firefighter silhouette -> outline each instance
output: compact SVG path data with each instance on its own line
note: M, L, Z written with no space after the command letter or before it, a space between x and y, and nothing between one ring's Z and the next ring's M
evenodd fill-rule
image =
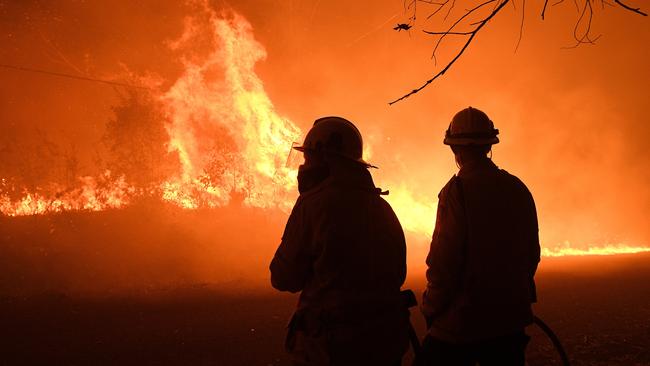
M406 251L404 234L395 213L381 195L386 193L375 187L369 169L370 165L362 159L363 144L361 134L351 122L339 117L325 117L315 121L303 144L295 149L304 153L305 163L300 166L298 176L299 197L290 215L280 244L270 265L272 286L281 291L300 292L297 308L289 324L285 345L295 365L399 365L408 345L408 310L404 305L400 290L406 275Z
M491 146L499 142L498 131L485 113L475 108L470 107L457 113L453 118L446 133L444 143L450 146L460 169L440 191L436 223L426 264L427 287L423 295L421 309L427 321L428 329L418 361L419 365L525 365L525 349L529 339L523 329L534 321L530 303L537 302L534 277L540 257L536 209L532 195L521 180L496 166L491 159Z

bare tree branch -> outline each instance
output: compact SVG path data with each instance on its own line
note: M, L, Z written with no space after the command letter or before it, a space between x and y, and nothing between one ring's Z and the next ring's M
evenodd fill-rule
M556 2L552 4L553 7L560 4L564 2L564 0L557 0Z
M596 38L592 39L590 34L591 32L591 27L593 19L593 9L591 3L594 0L585 0L585 2L581 13L575 25L573 33L576 42L573 46L563 47L561 48L566 49L570 49L575 48L582 44L594 44L599 39L601 35L598 35ZM579 30L585 18L588 13L588 17L586 21L585 29L581 34Z
M467 10L465 14L460 17L448 28L446 32L443 32L441 36L436 43L432 52L432 57L434 60L434 64L437 64L436 53L440 45L444 39L448 34L453 34L453 29L461 22L470 15L484 6L497 1L498 0L488 0L483 2L471 9ZM477 24L481 22L479 21ZM475 32L475 30L471 32ZM508 0L505 2L510 1ZM473 25L475 24L470 24Z
M519 45L520 45L523 34L523 30L525 17L525 4L526 0L522 0L522 14L519 32L519 35L515 49L515 53L518 49Z
M444 18L445 22L453 9L455 5L456 0L453 0L450 7L448 9L447 13Z
M545 12L548 4L548 0L545 0L544 3L543 8L541 14L541 19L544 20L545 16Z
M601 0L602 4L605 5L609 6L610 7L615 7L615 5L610 2L606 0ZM604 9L604 6L603 7Z
M577 0L574 0L574 4L576 8L576 11L580 12L578 11L580 11L580 7ZM586 0L584 1L588 1L590 0Z
M647 16L648 14L644 12L641 11L640 8L633 8L625 4L619 0L615 0L615 3L628 10L634 12L643 16Z
M439 5L437 9L428 15L426 19L428 20L429 19L437 14L441 9L445 7L445 6L449 1L450 0L445 0L444 2L436 4L437 5Z
M412 95L417 93L423 89L430 84L439 77L443 75L460 57L465 51L471 43L480 30L484 26L511 0L504 0L474 29L466 42L460 51L456 55L443 69L422 85L397 99L396 99L388 103L391 105L409 97ZM493 1L489 1L478 6L482 6Z
M420 91L447 72L464 53L481 29L510 2L516 11L518 11L514 0L479 0L482 1L472 8L466 9L464 13L455 19L446 30L438 31L421 30L426 34L438 37L433 48L431 57L434 61L434 65L437 65L437 53L442 43L447 36L468 37L460 49L443 68L423 84L389 103L391 105L403 100ZM583 44L594 44L601 36L592 36L592 25L594 17L594 2L599 1L603 10L606 5L610 7L620 7L628 11L644 16L649 15L638 7L630 6L623 2L629 0L572 0L579 15L573 30L573 36L576 43L571 46L562 48L575 48ZM409 19L408 30L417 18L417 2L433 6L432 10L426 18L428 20L441 13L446 7L446 12L443 22L447 20L455 6L457 0L404 0L405 13L413 12ZM522 0L521 7L521 19L515 53L522 42L525 17L526 0ZM480 13L488 15L483 18L479 16L479 20L472 19L468 20L470 16L476 14L481 8L494 3L493 9ZM549 0L543 0L543 5L541 11L541 17L544 21L549 4ZM561 4L565 0L553 0L551 7ZM470 30L455 30L461 23ZM402 26L407 24L398 24L397 30Z
M461 32L456 32L440 31L436 32L423 30L424 33L432 35L468 35L472 34L473 31Z
M417 0L417 1L428 4L435 5L443 5L449 0L445 0L445 1L441 3L441 2L432 1L424 0Z

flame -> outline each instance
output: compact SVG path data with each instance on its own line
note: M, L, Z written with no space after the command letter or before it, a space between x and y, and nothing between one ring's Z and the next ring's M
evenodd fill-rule
M23 192L23 196L13 201L6 195L0 196L0 211L3 215L12 216L38 215L43 214L77 210L99 211L110 209L121 208L129 204L131 198L135 193L135 189L126 183L123 177L112 179L110 171L106 171L99 179L88 176L78 178L81 186L74 189L63 189L57 186L50 191L58 192L52 197L37 193ZM2 180L3 186L6 185L6 181Z
M265 48L254 39L251 25L242 17L236 14L218 16L212 9L206 9L209 15L206 27L197 26L201 20L191 17L187 19L185 31L179 39L171 44L174 49L183 50L192 47L195 40L207 35L214 40L212 50L200 60L185 60L185 72L161 99L167 106L172 121L168 127L171 149L178 152L182 165L182 174L177 178L163 184L163 198L187 208L195 208L200 205L217 206L228 202L231 192L245 192L244 204L257 207L277 207L288 208L296 185L295 181L296 171L285 166L285 161L293 142L299 140L302 131L290 121L278 115L254 69L255 64L266 57ZM199 179L215 159L224 168L218 184L207 183ZM208 153L216 142L218 146L217 155ZM215 74L224 76L222 80L209 80ZM224 132L233 141L222 141ZM194 197L199 191L203 202Z
M385 199L389 202L399 218L404 230L430 238L432 234L436 216L437 204L435 201L427 202L426 198L416 198L412 192L408 189L404 183L399 183L393 189L391 186L390 193Z
M127 183L123 177L112 177L108 171L98 178L80 176L77 189L54 185L32 192L25 191L18 195L5 193L16 191L4 179L0 183L0 213L9 216L35 215L78 210L98 211L123 208L140 196L153 196L187 209L223 206L236 199L251 207L290 209L296 195L296 170L286 166L286 161L293 143L301 140L302 132L292 121L279 115L266 92L262 81L255 72L254 65L266 57L266 49L254 38L252 27L243 17L232 12L218 14L205 3L199 4L202 10L186 18L184 31L177 39L169 42L170 48L178 53L185 70L171 87L155 96L168 118L169 150L178 154L181 170L160 184L149 189L137 189ZM435 222L437 204L435 198L415 196L404 179L389 183L390 193L387 197L406 231L422 237L430 238ZM615 244L577 249L568 242L543 249L543 256L600 255L647 252L650 248ZM374 150L367 143L363 154L368 158Z
M251 25L240 15L230 12L219 15L203 2L201 12L186 19L184 32L178 39L169 43L171 48L179 52L184 66L184 72L168 90L157 97L171 122L166 126L170 137L169 149L177 153L181 164L181 171L158 186L141 192L129 186L122 177L100 187L92 177L79 178L82 186L69 192L57 186L41 190L50 194L25 192L22 197L11 199L7 193L0 196L0 213L10 216L33 215L72 210L98 210L123 207L129 203L129 198L144 195L159 195L160 199L188 209L223 206L236 197L245 205L264 208L276 207L286 210L290 208L296 194L296 170L286 166L287 157L293 142L299 141L302 133L293 122L278 115L254 69L255 64L267 56L264 47L254 39ZM195 54L196 44L207 44L208 53ZM10 191L3 181L2 192ZM101 180L108 181L110 174Z
M549 257L572 256L596 256L622 254L633 254L646 252L650 252L650 248L638 246L630 246L622 243L601 245L593 245L589 246L585 249L579 249L572 246L570 242L566 241L562 245L558 245L554 247L542 247L542 255Z

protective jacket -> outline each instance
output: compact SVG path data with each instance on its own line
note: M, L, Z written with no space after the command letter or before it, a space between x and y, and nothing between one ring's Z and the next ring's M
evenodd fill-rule
M367 169L355 164L331 167L329 177L319 185L300 195L290 215L279 247L270 265L272 285L280 291L301 292L297 309L289 325L286 347L293 356L295 364L324 365L350 364L361 365L378 365L398 362L408 346L407 331L408 313L401 303L400 288L404 281L406 272L404 235L400 223L388 203L380 197L380 190L375 187Z
M423 297L422 310L431 325L429 331L432 336L445 341L462 343L484 340L521 331L524 327L532 322L531 303L536 301L534 276L540 256L536 210L532 196L526 187L519 179L494 165L491 160L486 160L463 165L458 175L453 177L440 192L437 217L429 254L426 261L428 266L427 275L428 284Z

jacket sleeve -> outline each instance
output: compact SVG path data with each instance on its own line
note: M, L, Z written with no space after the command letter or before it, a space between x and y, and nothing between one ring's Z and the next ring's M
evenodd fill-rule
M537 302L536 283L535 285L534 277L541 258L541 250L539 240L539 232L537 215L534 200L531 193L527 190L529 201L529 205L531 212L529 213L530 227L529 229L530 233L529 244L528 242L530 255L529 259L530 279L531 286L530 284L531 302L533 303Z
M395 274L399 281L400 287L403 285L406 279L407 271L406 257L407 251L405 235L399 219L390 205L385 200L381 199L381 200L386 205L385 214L382 218L381 222L386 223L386 225L389 229L389 237L393 240L392 245L394 245L395 251L391 252L390 257L388 259L388 263L400 263L396 268Z
M283 291L288 291L294 293L302 290L311 274L311 256L309 252L309 243L304 220L298 203L292 211L285 228L281 242L270 264L271 280L272 286L278 290Z
M427 281L427 286L424 293L421 309L428 323L439 314L445 311L458 291L460 286L463 261L463 248L466 235L464 213L461 192L458 186L460 182L454 177L443 189L439 195L439 199L436 222L432 238L430 249L426 262L428 268L426 273Z

